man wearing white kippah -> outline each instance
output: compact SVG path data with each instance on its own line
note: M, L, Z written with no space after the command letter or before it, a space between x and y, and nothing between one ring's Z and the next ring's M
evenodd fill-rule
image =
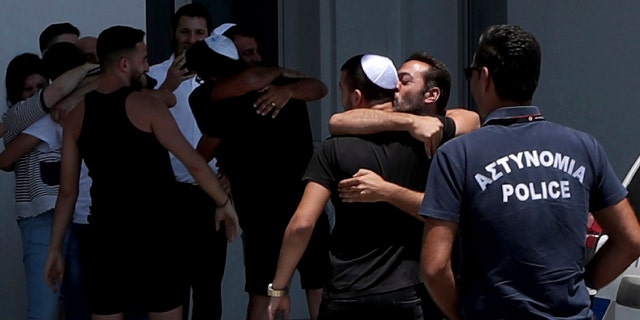
M193 45L187 53L187 68L195 71L205 82L190 95L190 105L199 127L205 136L198 145L198 150L207 159L215 154L220 168L230 180L234 203L238 211L242 233L245 280L245 290L249 295L247 320L262 320L267 318L268 294L268 284L273 279L284 231L302 196L304 188L301 178L313 153L313 144L306 101L318 100L326 95L328 89L321 81L310 77L301 78L300 73L278 67L250 66L239 59L240 55L233 42L226 34L234 24L224 24L214 30L213 36ZM318 224L304 258L298 265L301 286L306 292L310 318L315 320L325 281L324 277L328 263L328 249L329 223L326 214Z
M479 115L475 112L461 108L454 108L446 109L449 97L451 84L451 76L445 65L426 52L419 51L410 55L400 67L398 71L398 90L393 105L389 104L383 108L361 109L356 109L334 114L330 119L330 133L334 135L343 134L367 134L385 131L409 131L415 138L424 142L427 154L432 157L436 149L441 144L442 132L446 127L453 126L456 136L470 132L480 127ZM388 113L384 111L402 111L394 113ZM446 116L439 118L434 115Z
M479 115L475 112L459 108L445 110L450 95L451 75L443 63L428 53L419 51L410 55L398 70L398 83L393 105L387 105L381 109L354 109L332 115L330 121L330 130L332 134L368 134L385 131L408 131L415 138L424 142L427 154L432 156L438 146L443 143L443 133L453 130L457 136L480 128ZM424 190L413 192L392 182L386 181L370 170L362 167L354 176L339 182L340 197L347 202L370 202L385 201L409 213L417 213L424 196Z
M310 234L327 201L331 199L335 207L335 222L330 241L330 266L318 319L435 319L443 317L436 308L433 314L424 314L423 303L432 303L419 277L419 258L423 221L417 214L417 210L410 215L385 202L369 203L349 203L339 198L338 181L352 176L361 168L366 168L389 180L416 192L424 190L429 161L422 142L415 139L407 132L398 131L356 136L333 136L321 143L310 162L304 177L306 188L302 199L286 230L275 277L269 288L272 297L269 308L271 320L283 314L286 320L289 310L289 299L286 292L296 264L304 251ZM397 89L398 76L392 61L386 57L370 54L353 56L342 65L340 81L341 100L346 110L357 109L382 109L390 107ZM443 140L448 140L455 135L450 126Z

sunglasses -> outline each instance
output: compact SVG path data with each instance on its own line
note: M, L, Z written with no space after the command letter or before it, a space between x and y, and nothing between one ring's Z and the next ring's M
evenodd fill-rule
M469 66L463 68L464 70L464 74L467 81L470 81L472 74L473 71L478 70L476 71L481 71L482 69L482 67L478 66Z

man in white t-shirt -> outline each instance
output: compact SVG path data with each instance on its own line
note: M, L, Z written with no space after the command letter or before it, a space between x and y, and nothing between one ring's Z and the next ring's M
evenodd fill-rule
M191 292L185 292L184 306L192 305L192 319L220 319L222 314L221 284L226 261L227 241L223 228L216 232L214 217L216 206L212 199L199 187L187 169L174 155L170 154L171 162L176 179L179 183L177 198L181 199L183 210L175 214L186 219L188 230L186 251L187 276L194 300L190 301ZM185 68L185 52L192 44L209 36L212 29L212 21L207 8L200 4L192 3L183 6L176 11L172 21L173 43L173 53L170 58L158 64L151 66L148 75L158 81L158 87L172 88L177 102L170 110L181 132L194 148L202 136L191 111L188 100L190 93L200 84L194 75ZM189 307L184 307L184 319L188 319ZM215 158L208 163L216 172Z

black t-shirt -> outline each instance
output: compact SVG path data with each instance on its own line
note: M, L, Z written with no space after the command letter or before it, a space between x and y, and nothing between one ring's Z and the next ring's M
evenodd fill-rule
M222 139L216 154L218 164L231 183L236 207L240 216L252 215L257 223L268 222L276 215L284 221L288 221L298 204L304 188L304 184L301 179L313 151L313 144L307 107L304 101L292 99L283 107L276 118L257 114L253 104L262 93L251 92L244 95L215 102L211 101L211 91L216 83L206 82L193 91L189 99L191 108L198 125L204 135Z
M342 136L329 138L320 145L309 164L304 179L313 181L327 187L332 193L332 201L335 207L335 223L330 242L331 264L326 293L330 297L337 298L352 297L391 291L419 284L418 269L423 223L417 219L385 202L369 203L343 203L336 191L339 181L351 177L361 168L372 170L380 175L386 180L416 191L423 192L430 163L426 155L423 143L414 139L407 132L387 132L368 136ZM446 132L445 139L450 139L453 133Z

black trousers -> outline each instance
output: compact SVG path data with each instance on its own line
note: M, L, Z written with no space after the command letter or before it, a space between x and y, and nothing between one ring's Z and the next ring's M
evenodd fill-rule
M175 213L184 217L186 225L185 270L190 290L185 295L183 309L183 319L188 320L190 302L192 306L192 315L191 320L212 319L221 319L222 313L222 302L221 287L225 268L227 249L227 242L223 224L219 231L215 231L215 202L197 185L179 183L177 196L180 201L180 212Z
M379 319L408 320L441 320L445 318L443 315L428 295L424 285L420 284L413 287L406 288L390 292L365 296L336 299L328 299L324 297L321 303L318 319L323 320Z

